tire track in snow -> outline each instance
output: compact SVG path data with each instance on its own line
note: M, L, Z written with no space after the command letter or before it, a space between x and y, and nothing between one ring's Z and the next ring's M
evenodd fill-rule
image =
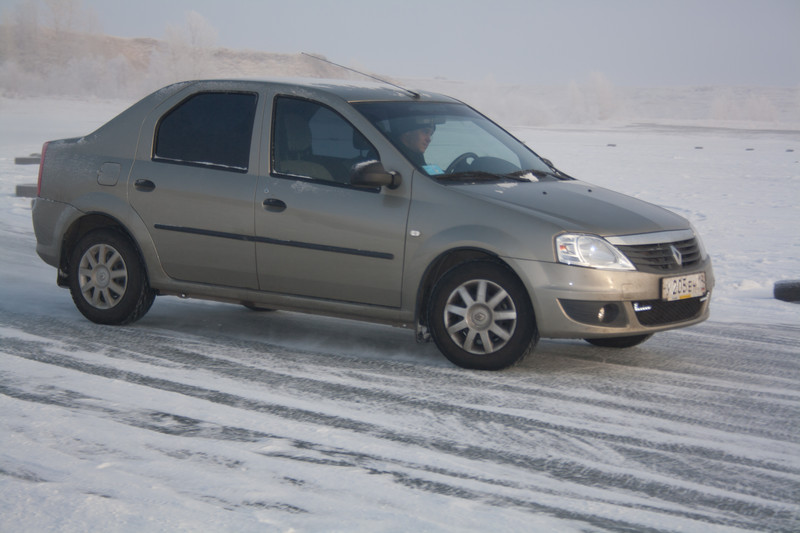
M447 416L463 427L492 424L548 438L564 445L573 439L615 449L623 455L641 462L675 463L677 472L686 477L680 466L702 460L706 465L702 472L738 469L744 466L759 471L756 475L766 484L766 496L783 502L797 493L797 471L783 466L729 455L713 448L659 443L629 435L591 431L581 427L561 425L474 407L417 399L376 389L359 381L341 384L259 368L173 346L164 346L164 340L159 334L156 338L137 330L110 328L119 333L112 338L114 345L135 345L135 350L113 346L102 349L100 360L113 363L114 358L134 360L143 364L212 372L270 387L279 386L296 391L316 390L317 397L344 402L366 402L381 407L391 405L400 410L433 412L436 418ZM126 371L61 354L47 354L40 341L5 339L3 349L21 357L110 379L116 379L258 413L355 432L406 445L418 446L435 452L482 461L489 460L573 484L590 484L608 490L620 490L682 505L719 510L735 510L735 514L782 522L791 520L786 510L765 501L757 505L725 492L731 481L722 475L718 481L722 494L711 495L689 487L691 482L706 483L703 479L656 481L631 472L614 472L606 465L588 464L578 458L550 458L509 452L495 448L454 442L450 440L404 432L363 421L263 402L228 393ZM77 339L73 330L58 341L77 354L87 352L94 357L100 344L82 333ZM448 369L433 369L434 378L425 367L426 382L441 377L449 380L464 374L464 387L495 381ZM137 420L153 429L153 417L163 417L174 428L181 415L162 413L134 418L127 424L137 426ZM356 361L349 370L351 375L366 368L371 372L386 365L385 361L375 364ZM236 348L258 352L263 344L235 340ZM749 522L714 519L700 512L706 521L741 527ZM414 376L414 369L411 365L390 365L383 369L391 375L399 367ZM248 434L246 428L228 428L223 431L233 435ZM104 338L109 329L86 325L82 332L100 329ZM392 461L384 457L372 457L371 461L386 465ZM218 347L200 343L204 351L214 353ZM143 349L156 349L157 357L142 353ZM434 484L446 493L457 492L456 488L446 489ZM447 478L458 479L458 473L446 473ZM408 479L408 474L398 475L399 480ZM669 509L659 507L660 512L671 513ZM204 438L220 438L218 433ZM307 460L302 454L294 460ZM522 389L529 394L539 393Z
M533 431L549 431L555 434L571 434L581 439L594 438L610 442L619 441L639 446L655 446L651 441L633 439L627 435L616 435L532 419L528 417L483 409L478 406L484 398L475 398L476 407L462 407L432 398L411 397L402 392L393 393L364 381L336 383L243 364L229 359L224 359L178 347L163 346L163 339L158 339L159 345L150 347L158 351L158 357L144 356L140 353L141 343L137 345L137 352L119 348L112 354L107 346L102 349L104 358L121 359L128 358L149 364L166 365L173 363L178 367L194 371L205 370L234 379L252 382L270 388L279 387L303 392L321 401L332 399L345 402L368 403L374 406L401 405L412 411L427 412L450 417L459 416L465 425L477 423L496 423L506 427L515 427ZM504 386L491 383L494 392L515 393L523 396L522 403L532 396L540 397L547 396L557 401L580 403L626 413L666 419L674 422L697 423L698 419L674 414L659 407L632 405L624 403L631 398L617 401L611 400L626 391L613 388L603 400L584 398L577 394L570 394L560 391L526 388L510 385ZM122 375L122 371L106 366L98 366L97 375ZM471 374L465 386L478 388L487 383ZM459 379L460 370L451 371L447 369L444 376L450 384ZM100 344L91 343L74 348L76 352L98 350ZM667 398L656 395L649 400L657 406ZM239 348L258 353L250 343L241 343ZM790 420L800 414L796 409L787 411L786 418ZM770 404L774 415L782 411L768 401L763 404L764 410ZM149 378L142 374L135 383L146 385ZM81 362L77 359L70 367L81 371ZM705 457L709 456L708 451L698 448ZM153 387L163 388L154 380ZM526 407L521 403L512 408ZM120 344L131 344L129 339ZM696 407L691 402L686 408ZM30 351L23 347L22 354ZM60 365L56 357L53 362ZM209 345L202 345L207 351ZM83 341L87 336L81 335Z
M516 490L558 496L558 492L542 487L525 485L494 478L482 477L420 463L411 463L393 458L333 448L320 443L296 440L273 434L236 427L216 425L210 422L158 411L147 410L132 412L118 411L85 401L98 399L71 391L50 389L44 394L33 393L0 383L0 394L21 400L58 406L75 411L92 411L133 427L175 436L244 442L285 440L294 452L257 452L267 457L342 468L358 468L370 475L390 476L395 483L411 489L476 501L482 501L501 508L515 508L538 513L546 513L559 518L579 521L610 531L660 531L622 520L614 520L538 503L530 499L499 494L494 488L507 488ZM684 496L691 498L695 505L708 506L718 511L729 509L748 515L760 521L791 518L789 514L769 511L751 503L746 504L733 498L715 498L711 501L703 494L684 490ZM564 480L572 477L594 479L608 487L607 474L578 465L572 475L568 472L570 464L550 465L523 460L512 464L535 471L560 475ZM630 507L638 510L688 518L709 524L746 528L752 526L747 521L713 518L700 512L688 513L658 506L638 504ZM651 483L646 486L637 486L629 479L620 479L618 488L662 497L667 485ZM461 453L482 461L486 455L481 450L462 448ZM292 512L307 512L301 508L281 503L270 507ZM431 450L452 453L450 445L442 446L431 446ZM30 481L47 482L33 473L25 477ZM477 482L482 489L464 486L461 481ZM230 460L231 465L238 466L236 460ZM431 475L448 480L431 479Z
M52 327L49 335L65 339L75 352L101 353L105 358L129 359L151 365L207 371L271 388L302 392L303 396L323 402L333 398L340 402L367 403L374 406L402 406L407 409L430 413L434 419L454 416L453 401L477 407L463 415L465 425L483 423L573 435L577 438L599 438L592 433L560 425L537 423L503 415L493 402L499 394L512 401L502 410L530 410L531 400L549 399L569 406L569 410L591 409L612 412L619 418L630 415L729 431L733 430L790 442L795 434L793 423L800 415L797 404L800 393L786 394L761 387L749 392L740 383L645 369L636 376L638 380L652 380L653 387L637 388L622 380L598 380L594 383L580 383L576 390L553 387L546 383L506 383L506 374L493 375L470 373L448 368L424 368L424 382L444 381L459 392L460 397L443 401L441 395L415 391L413 397L408 394L409 387L419 387L420 369L415 365L330 356L325 354L290 352L267 345L270 351L264 355L262 342L234 340L221 345L217 339L214 344L167 337L159 331L153 334L138 328L112 328L83 324L78 333L71 324L64 328ZM723 409L740 409L738 416L752 427L723 419L693 414ZM747 405L752 414L747 418L740 408L741 395L749 395ZM771 426L756 423L768 411ZM377 385L372 377L379 371L385 377ZM624 434L616 438L628 441L632 438ZM236 359L227 356L226 352L238 354ZM587 387L597 394L587 396ZM676 398L676 389L681 389L680 398ZM328 380L331 373L337 381ZM25 325L21 319L15 326Z

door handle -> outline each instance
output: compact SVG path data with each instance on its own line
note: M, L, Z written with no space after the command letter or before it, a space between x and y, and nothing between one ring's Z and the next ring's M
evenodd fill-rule
M267 211L276 212L282 212L287 208L287 204L281 200L273 198L268 198L263 201L263 206Z
M142 192L151 192L156 188L155 184L151 180L147 179L137 179L134 184L135 189Z

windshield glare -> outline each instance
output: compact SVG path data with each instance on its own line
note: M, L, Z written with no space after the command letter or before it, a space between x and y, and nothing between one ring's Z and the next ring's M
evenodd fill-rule
M528 148L495 124L466 105L454 103L410 102L361 102L352 104L361 113L377 128L418 168L430 176L442 179L483 175L493 175L499 178L516 173L517 178L523 177L534 182L554 171Z

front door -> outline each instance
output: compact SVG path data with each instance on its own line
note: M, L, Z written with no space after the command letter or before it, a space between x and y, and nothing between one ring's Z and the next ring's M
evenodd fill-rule
M275 101L272 137L272 174L260 177L256 197L256 248L259 288L266 291L363 304L399 307L401 302L402 270L410 186L406 185L395 190L381 189L359 189L349 185L350 168L357 162L379 158L376 149L342 116L327 106L306 100L279 96Z

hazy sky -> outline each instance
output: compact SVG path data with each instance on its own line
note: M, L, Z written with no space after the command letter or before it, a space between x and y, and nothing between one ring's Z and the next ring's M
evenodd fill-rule
M294 53L305 51L324 55L333 61L395 77L441 77L464 80L492 79L504 83L560 84L586 81L592 73L600 72L614 85L664 86L669 85L733 85L800 86L800 0L331 0L83 0L83 5L97 12L101 31L113 35L163 38L167 26L185 26L189 10L199 13L218 33L217 45L232 48Z

